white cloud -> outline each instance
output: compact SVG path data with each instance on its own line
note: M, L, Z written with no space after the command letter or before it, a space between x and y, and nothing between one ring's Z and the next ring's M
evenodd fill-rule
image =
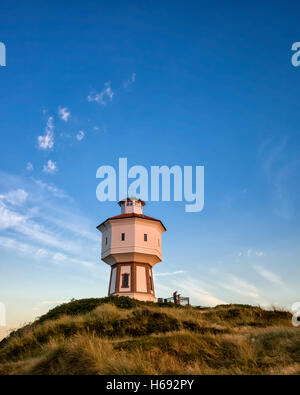
M17 240L7 237L0 237L0 246L6 248L11 249L16 252L28 254L32 255L36 255L38 251L38 249L32 245L27 243L21 242Z
M18 190L11 191L6 194L2 195L0 195L0 199L12 204L13 205L20 205L23 203L24 203L28 196L28 193L22 189L18 189Z
M16 227L19 224L24 220L24 216L8 209L7 209L5 205L0 201L0 229L4 229L12 227Z
M178 291L181 296L188 296L198 303L202 305L214 306L220 304L226 304L226 302L213 295L207 291L193 278L186 278L179 280L172 280L172 283Z
M172 295L172 293L174 290L170 285L166 285L162 284L158 281L156 283L155 289L156 287L156 294L158 294L158 292L163 293L168 297ZM154 279L156 276L154 272L154 274Z
M38 144L40 148L45 150L50 149L52 149L54 145L54 130L53 117L49 117L47 121L47 124L45 130L45 134L41 136L38 136Z
M97 277L103 277L104 267L95 263L97 254L97 246L102 238L95 230L94 225L86 217L79 214L72 199L68 198L67 202L63 199L53 199L56 194L62 197L59 189L52 185L31 179L14 176L0 171L0 187L5 188L15 185L26 185L26 189L30 190L30 201L26 195L25 189L15 189L11 192L6 192L0 195L0 228L1 232L0 243L0 248L6 248L17 254L26 254L33 259L46 261L53 264L63 264L71 267L75 265L83 267ZM22 202L27 204L20 204Z
M254 268L262 277L271 283L275 285L278 285L282 287L285 287L285 285L279 277L279 276L269 270L268 270L261 266L257 265L255 265Z
M265 255L263 251L257 251L252 249L248 249L247 251L243 253L244 252L240 251L237 253L238 257L240 257L244 255L248 257L255 256L261 257Z
M65 254L61 252L54 252L47 248L40 248L34 244L30 242L24 242L14 239L10 237L0 237L0 247L2 247L13 250L15 252L22 254L26 254L30 256L39 259L44 259L46 258L56 264L66 262L69 264L74 264L82 266L89 269L104 269L96 265L92 262L85 259L79 259ZM63 246L64 243L59 240L51 240L50 238L42 240L41 238L35 236L39 235L32 233L32 238L33 242L46 242L47 246L56 248L56 250L60 248L61 249L69 250L69 253L78 253L79 249L73 248L76 246L70 244L70 242L68 246Z
M131 76L128 80L123 83L125 84L123 84L125 88L126 88L134 83L136 79L136 73L133 72L131 75Z
M58 255L52 254L43 247L41 247L41 243L49 248L53 248L75 254L80 251L80 244L64 238L56 231L48 229L32 220L28 215L21 214L6 208L4 204L0 201L0 229L2 230L10 228L11 230L17 232L13 239L10 237L1 239L0 244L4 247L11 248L18 251L22 251L27 250L33 254L35 254L39 257L50 256L56 261L60 259L62 260L63 254L59 253ZM16 235L26 237L26 242L18 241ZM38 247L28 244L28 240L38 244Z
M260 297L260 292L257 287L238 277L234 275L230 274L229 273L226 277L226 282L221 282L220 284L223 288L228 290L239 294L245 296L257 299Z
M47 164L43 166L43 172L45 172L51 174L55 173L57 170L57 168L56 163L51 160L48 160Z
M19 227L15 227L15 230L28 238L33 240L36 242L41 243L48 246L71 252L76 252L77 248L76 243L75 244L70 241L65 240L54 232L47 229L42 225L33 221L24 221L17 226Z
M54 185L49 184L45 183L40 180L35 180L35 183L40 187L43 189L47 190L53 194L53 196L57 197L58 198L68 198L68 196L63 190L58 188Z
M84 138L85 134L83 130L80 130L76 136L77 140L80 141Z
M53 256L53 260L60 262L65 261L67 258L68 257L64 254L60 253L55 253Z
M185 273L185 272L181 270L177 270L179 271L169 272L155 273L155 276L164 276L175 275Z
M104 84L104 86L103 90L99 93L90 93L87 98L88 101L91 102L96 102L106 106L107 102L108 101L112 101L114 94L114 93L111 88L109 82L108 82Z
M39 258L44 258L48 256L48 251L47 251L43 248L39 248L35 253L35 255Z
M71 115L71 113L68 109L67 107L62 107L64 108L59 107L58 112L59 117L63 120L63 121L68 122L69 119Z
M275 213L281 217L287 220L292 218L296 210L296 203L295 194L291 192L297 182L297 176L299 169L299 162L296 156L287 154L288 148L286 137L276 138L275 137L267 140L262 144L259 150L258 156L261 162L262 168L267 178L270 189L270 195Z
M20 213L9 207L9 205L16 206L20 206L24 203L27 198L28 194L22 188L17 190L11 191L5 194L0 195L0 228L1 230L9 228L14 227L20 226L27 218L24 214Z
M32 171L33 170L33 166L31 162L27 162L26 169L28 171Z
M164 275L157 277L156 284L156 295L159 297L171 297L174 291L177 290L178 294L184 297L190 297L190 304L199 304L203 306L214 306L220 304L225 304L228 303L212 293L215 291L209 292L206 288L206 283L199 281L195 275L193 277L184 275L184 271L179 270L175 272L182 275L178 276L168 277L168 281ZM154 270L154 279L158 276ZM219 293L219 288L214 290ZM208 283L207 285L208 287L212 288Z

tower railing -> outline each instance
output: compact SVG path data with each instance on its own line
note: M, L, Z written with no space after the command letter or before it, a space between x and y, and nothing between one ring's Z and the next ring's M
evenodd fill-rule
M175 296L177 297L162 298L158 298L158 303L171 303L178 304L184 306L190 305L189 297L185 297L180 295Z

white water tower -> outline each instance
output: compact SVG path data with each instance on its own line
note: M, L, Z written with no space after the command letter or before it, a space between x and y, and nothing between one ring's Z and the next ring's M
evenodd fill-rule
M128 296L143 301L156 301L154 287L152 268L154 265L162 260L161 251L161 234L167 230L161 221L143 214L144 201L134 198L126 198L118 203L121 208L121 214L107 219L96 228L102 232L102 248L101 259L111 266L111 271L108 295Z

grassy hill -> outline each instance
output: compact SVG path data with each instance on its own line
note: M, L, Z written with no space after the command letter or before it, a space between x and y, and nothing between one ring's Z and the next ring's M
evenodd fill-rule
M266 310L248 305L220 305L213 308L183 307L170 304L164 305L140 302L126 297L107 297L109 298L75 300L56 307L34 322L12 333L0 342L0 374L300 374L300 329L292 326L290 312L276 310Z

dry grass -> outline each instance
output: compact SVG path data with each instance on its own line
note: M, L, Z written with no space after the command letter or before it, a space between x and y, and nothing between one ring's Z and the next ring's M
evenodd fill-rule
M141 305L133 307L121 308L113 304L103 304L86 313L87 304L85 300L85 313L76 315L63 315L57 310L53 319L43 319L13 334L0 344L0 374L300 374L300 329L292 326L290 313L282 311L267 311L253 306L220 306L210 309L160 307L155 305Z

